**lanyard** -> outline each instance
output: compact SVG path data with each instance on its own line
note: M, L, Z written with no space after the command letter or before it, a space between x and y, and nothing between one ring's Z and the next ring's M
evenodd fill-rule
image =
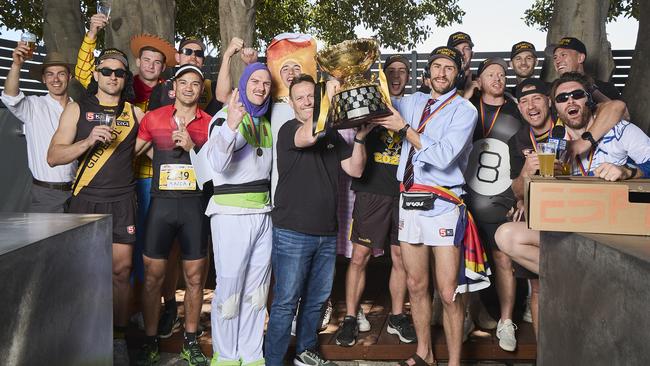
M431 121L434 116L435 115L446 106L449 105L458 94L455 93L449 97L431 113L423 123L418 127L417 132L420 133L424 130L425 126Z
M498 107L490 124L489 128L486 133L485 124L485 116L483 104L484 106L484 104L481 99L480 102L481 122L482 126L484 139L488 137L497 119L501 109L503 105L502 105Z
M576 159L575 159L582 176L588 176L592 165L593 159L595 153L595 149L593 146L590 150L589 157L589 161L588 166L586 170L582 164L580 156L576 156Z
M534 134L532 127L530 127L529 138L536 153L538 149L537 146L538 142L538 138ZM548 131L543 134L539 136L539 140L542 141L542 140L550 138L552 129L554 128L555 124L554 120Z

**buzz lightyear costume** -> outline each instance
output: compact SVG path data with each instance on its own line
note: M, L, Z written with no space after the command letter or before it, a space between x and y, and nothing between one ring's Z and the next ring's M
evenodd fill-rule
M264 116L269 108L270 97L260 106L254 105L246 98L246 85L250 77L256 70L269 70L261 62L246 66L239 83L240 98L247 112L242 122L234 132L226 123L228 111L226 106L214 116L210 125L206 156L214 186L214 192L205 214L210 215L217 285L212 302L213 358L211 365L233 366L246 365L263 365L263 337L266 303L270 279L272 236L270 193L270 175L272 164L272 138L270 121Z

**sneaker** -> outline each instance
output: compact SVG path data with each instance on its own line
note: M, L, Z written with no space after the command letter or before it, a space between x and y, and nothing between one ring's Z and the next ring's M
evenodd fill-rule
M463 326L463 334L462 343L466 342L469 338L469 337L474 330L475 329L475 325L469 313L470 312L466 312L464 319Z
M180 354L182 359L186 360L190 366L208 366L210 362L205 356L202 352L198 342L194 341L187 344L184 342L182 350Z
M515 331L518 327L509 319L504 320L499 320L497 328L496 335L499 340L499 345L503 350L511 352L515 350L517 342L515 336Z
M337 333L335 340L337 345L345 347L350 347L355 345L358 336L359 328L357 323L357 319L353 316L345 316L345 317Z
M339 366L335 362L329 361L322 357L318 351L310 350L305 350L294 358L293 362L294 366Z
M388 319L387 332L390 334L397 335L402 343L414 343L417 339L413 324L411 319L409 315L403 314L397 315L389 315Z
M160 361L160 356L158 344L156 343L153 344L145 343L142 347L135 364L138 366L149 366L154 365Z
M122 338L123 339L113 339L113 366L129 366L130 364L129 356L127 347L126 340Z
M163 339L170 338L174 330L180 327L180 322L175 309L172 311L168 311L164 310L161 315L158 326L158 336Z
M522 320L528 323L532 323L532 318L531 303L531 299L529 294L526 299L526 305L525 310L523 314Z
M331 300L332 299L328 299L323 311L321 319L321 325L319 329L319 331L324 331L328 326L330 322L332 313L333 313L333 306Z
M360 308L356 316L359 332L366 332L370 331L371 327L369 322L366 317L363 311L364 310Z

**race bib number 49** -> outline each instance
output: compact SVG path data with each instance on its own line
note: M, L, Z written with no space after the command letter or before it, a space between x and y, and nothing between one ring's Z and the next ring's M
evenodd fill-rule
M161 164L160 169L159 190L196 190L196 177L194 169L191 164Z

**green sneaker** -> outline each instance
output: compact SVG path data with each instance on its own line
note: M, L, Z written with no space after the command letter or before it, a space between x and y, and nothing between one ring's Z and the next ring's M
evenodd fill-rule
M160 361L160 357L158 345L157 343L153 344L144 344L138 356L136 363L137 366L150 366L154 365Z
M199 342L190 342L189 345L184 344L181 353L181 358L187 361L190 366L209 366L210 361L208 360L202 352L198 343Z

